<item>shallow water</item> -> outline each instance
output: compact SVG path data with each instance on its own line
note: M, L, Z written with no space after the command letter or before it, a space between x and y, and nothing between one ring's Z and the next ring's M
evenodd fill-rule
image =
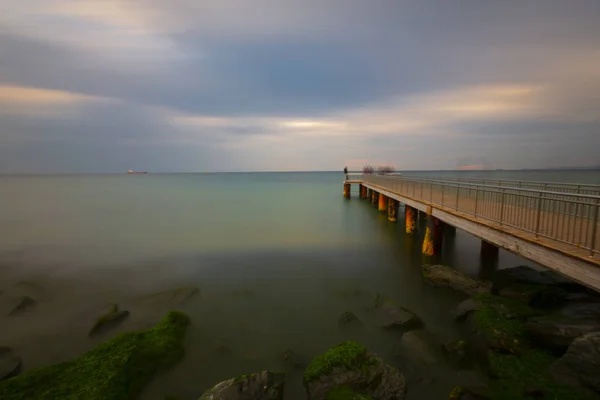
M193 319L186 340L186 358L175 368L158 376L143 394L142 399L163 399L167 394L195 400L206 389L231 376L265 369L286 370L280 354L289 348L309 359L345 339L356 339L409 375L409 399L443 399L457 382L474 379L470 373L457 371L446 365L440 356L438 364L426 367L397 356L401 335L381 330L371 323L369 294L382 293L421 316L436 353L437 344L458 336L449 314L461 296L421 284L420 265L439 261L476 276L489 277L495 269L530 263L502 250L497 266L481 261L479 255L479 240L460 230L454 236L446 235L442 256L431 260L420 255L421 236L406 237L402 218L396 225L355 195L349 202L342 198L341 173L252 174L218 174L55 176L0 177L1 206L0 211L0 290L11 290L20 280L36 283L38 307L19 316L0 316L0 345L12 346L23 358L24 370L71 359L119 332L151 326L162 317L169 304L141 305L137 300L145 294L182 286L197 286L201 291L180 307ZM88 338L87 334L96 315L106 304L116 302L132 314L119 328L100 337ZM349 309L366 322L367 328L360 332L343 332L336 326L340 314ZM286 399L305 399L300 370L287 375ZM240 297L231 293L240 289L253 291L254 296ZM232 349L230 357L216 352L220 345ZM368 294L350 297L347 292L357 290Z

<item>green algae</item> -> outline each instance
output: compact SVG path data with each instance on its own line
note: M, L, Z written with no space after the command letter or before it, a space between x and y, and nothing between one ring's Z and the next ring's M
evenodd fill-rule
M144 331L122 333L110 340L99 345L75 360L32 370L22 375L0 382L0 398L4 400L35 400L39 399L50 400L80 399L93 400L127 400L136 398L142 389L160 369L174 365L184 356L184 350L181 344L190 319L181 312L171 311L154 327Z
M336 387L329 390L325 395L325 400L374 400L370 396L363 394L357 392L348 386L339 386L341 387Z
M331 372L334 368L339 367L350 369L360 369L367 368L378 361L374 358L368 356L366 347L352 341L347 341L329 349L328 351L312 360L312 361L306 369L304 373L304 382L308 383L318 378Z

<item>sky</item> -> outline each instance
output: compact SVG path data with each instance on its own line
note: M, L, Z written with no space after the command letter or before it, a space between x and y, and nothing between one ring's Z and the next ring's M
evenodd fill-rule
M600 165L600 0L293 0L0 0L0 173L69 173L122 172L129 169L156 172L268 171L361 169L364 164L390 164L401 170L545 168Z

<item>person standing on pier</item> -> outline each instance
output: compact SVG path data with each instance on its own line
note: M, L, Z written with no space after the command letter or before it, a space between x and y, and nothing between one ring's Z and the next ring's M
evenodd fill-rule
M344 167L345 180L348 180L348 171L347 167Z

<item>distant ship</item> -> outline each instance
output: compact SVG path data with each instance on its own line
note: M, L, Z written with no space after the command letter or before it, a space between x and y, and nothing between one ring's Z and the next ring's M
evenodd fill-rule
M127 173L130 174L147 174L147 172L135 172L131 170L128 170Z

